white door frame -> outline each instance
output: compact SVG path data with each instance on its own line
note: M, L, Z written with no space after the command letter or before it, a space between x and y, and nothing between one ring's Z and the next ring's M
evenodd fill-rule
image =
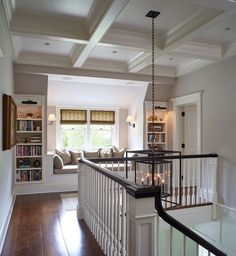
M197 107L197 154L201 154L201 127L202 129L201 120L201 100L202 92L199 92L195 93L179 97L172 99L173 105L173 149L176 150L181 150L180 144L181 145L180 139L181 137L181 121L180 117L181 107L182 107L186 105L196 105Z

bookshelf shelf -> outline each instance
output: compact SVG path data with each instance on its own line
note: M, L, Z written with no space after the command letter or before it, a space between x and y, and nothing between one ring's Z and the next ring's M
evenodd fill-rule
M155 102L154 105L155 110L154 113L154 121L152 121L152 102L150 101L145 101L145 123L146 123L145 128L144 141L145 139L145 149L160 149L164 150L167 149L167 102Z
M23 184L42 183L44 179L44 165L43 167L44 159L44 96L39 96L17 95L14 97L17 107L17 144L15 150L15 180L16 184Z

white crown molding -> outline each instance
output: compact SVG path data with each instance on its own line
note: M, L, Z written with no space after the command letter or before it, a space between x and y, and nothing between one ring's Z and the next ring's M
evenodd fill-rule
M56 40L65 41L83 44L86 44L88 40L87 32L86 31L85 20L79 20L63 19L56 17L51 17L39 15L32 15L26 14L20 13L22 14L15 15L12 20L11 25L11 33L15 35L24 36L44 38L54 39Z
M97 28L94 28L91 36L90 36L88 44L84 47L83 51L80 54L75 62L73 63L74 67L82 67L85 62L95 47L96 45L102 38L108 30L122 10L123 10L129 1L130 0L113 0L105 14L100 20L96 27Z
M205 6L218 9L227 10L231 10L236 8L236 2L233 0L184 0L186 1L195 4L203 6Z
M141 70L151 64L151 53L149 52L142 52L134 58L128 62L128 68L129 72L137 72Z
M208 23L224 13L224 11L220 10L205 8L201 8L201 10L195 13L195 14L176 26L176 27L169 31L166 35L166 39L164 43L164 48L173 47L177 44L179 45L180 41L182 42L184 41L193 39L200 31L206 30L206 27L210 27L210 23L208 26Z
M98 45L109 47L113 47L132 50L137 51L146 51L150 52L151 48L151 42L149 34L143 33L139 33L129 30L120 29L116 28L111 28L104 36L100 42L99 41Z
M12 18L14 14L15 8L15 0L3 0L4 11L6 16L8 27L9 29L10 27L10 25Z
M4 57L3 56L3 53L0 47L0 58Z
M52 55L48 54L36 53L22 52L22 54L21 52L16 60L16 63L22 64L26 64L39 65L46 66L65 67L71 67L71 63L68 57L64 56Z
M185 65L183 65L179 67L176 69L177 75L177 77L181 76L196 70L202 68L211 64L212 64L212 61L203 60L197 59L198 60L193 60L193 61Z
M175 48L173 52L171 53L179 54L179 56L189 57L194 58L198 58L208 60L218 60L222 58L222 46L220 45L203 43L199 42L191 41L188 42L183 44Z
M14 72L18 73L35 74L51 74L75 76L90 77L108 78L113 79L132 80L136 81L151 82L151 77L152 76L148 75L133 73L123 73L107 71L90 70L86 69L71 68L55 67L40 65L32 65L14 64ZM175 84L176 79L175 78L167 77L163 77L162 76L155 78L159 85L160 84L164 84L171 85Z

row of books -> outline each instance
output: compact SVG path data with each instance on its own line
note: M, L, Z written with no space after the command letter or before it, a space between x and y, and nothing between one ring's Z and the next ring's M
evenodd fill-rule
M16 150L16 156L29 156L42 155L42 148L41 146L33 145L17 145Z
M30 142L33 143L41 143L41 136L39 135L32 135L30 138Z
M18 122L18 127L17 127L19 131L39 131L41 130L40 123L39 124L37 120L38 125L37 123L36 125L36 122L31 120L23 121L22 120Z
M42 179L42 171L40 170L27 170L21 171L17 170L16 173L16 182L33 181L41 181Z
M163 133L161 134L148 134L148 142L152 142L156 143L165 142L165 134Z
M17 162L17 168L27 168L31 167L30 159L26 158L22 159L19 159Z

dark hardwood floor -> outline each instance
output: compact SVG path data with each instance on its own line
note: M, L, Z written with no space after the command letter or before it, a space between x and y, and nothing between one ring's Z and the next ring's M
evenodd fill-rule
M78 221L77 219L75 210L65 211L63 208L59 193L52 193L48 194L28 195L21 196L17 196L10 224L2 252L1 256L26 256L30 255L39 256L76 256L103 256L103 253L84 221Z

